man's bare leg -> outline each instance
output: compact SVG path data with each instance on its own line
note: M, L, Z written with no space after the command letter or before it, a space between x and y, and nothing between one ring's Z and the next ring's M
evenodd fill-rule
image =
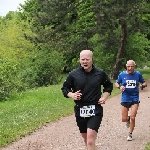
M85 145L87 148L87 133L81 133L82 136L84 140Z
M131 106L131 110L130 119L130 127L129 132L132 133L134 129L135 125L135 119L137 112L139 104L135 104Z
M94 130L88 128L87 131L87 133L81 133L82 136L84 140L85 144L87 148L87 150L96 150L96 146L95 143L97 135L97 132Z
M121 106L122 112L122 122L126 122L128 119L128 114L129 108L123 107L125 106Z

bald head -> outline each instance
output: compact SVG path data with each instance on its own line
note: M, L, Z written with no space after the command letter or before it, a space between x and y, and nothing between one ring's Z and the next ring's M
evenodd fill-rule
M93 52L90 50L82 50L80 53L80 58L81 56L82 55L87 55L93 58Z
M92 70L93 58L93 54L91 50L82 50L80 53L80 63L82 67L83 67L86 72L90 72Z
M128 60L126 66L130 66L129 65L135 66L136 65L135 61L131 60Z
M126 66L128 75L129 74L133 74L134 73L135 65L136 67L135 61L131 60L128 60Z

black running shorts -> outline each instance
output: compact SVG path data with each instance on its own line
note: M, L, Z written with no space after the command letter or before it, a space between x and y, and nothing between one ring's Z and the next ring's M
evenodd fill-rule
M121 105L127 108L129 108L133 105L135 104L139 104L140 102L141 101L137 101L133 102L121 102Z
M87 133L87 128L89 128L96 131L98 134L98 130L100 126L102 119L102 115L100 116L96 116L88 117L84 117L76 116L77 127L78 125L80 132L81 133Z

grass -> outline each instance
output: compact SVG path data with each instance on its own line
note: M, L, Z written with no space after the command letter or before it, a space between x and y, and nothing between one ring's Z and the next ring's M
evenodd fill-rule
M146 145L144 150L150 150L150 142L148 143L146 144L148 145Z
M73 100L64 98L60 89L61 89L62 84L59 85L55 85L47 87L43 87L26 91L18 94L11 98L11 100L7 101L0 102L0 147L7 145L14 141L18 140L20 138L33 132L37 129L46 124L47 123L55 121L59 119L64 116L69 116L67 115L73 114L73 107L74 103ZM143 74L144 78L146 79L150 78L150 70L140 70ZM114 96L120 93L119 89L114 88L114 89L111 96ZM147 147L149 147L150 143ZM144 150L148 150L150 149L146 149Z
M21 93L9 101L1 102L0 105L0 146L4 146L10 143L11 142L16 140L22 136L29 134L38 128L39 128L45 124L45 123L55 121L59 119L61 117L69 115L73 113L73 102L71 99L67 99L63 97L60 89L62 85L56 85L54 86L44 87L36 89L31 90Z

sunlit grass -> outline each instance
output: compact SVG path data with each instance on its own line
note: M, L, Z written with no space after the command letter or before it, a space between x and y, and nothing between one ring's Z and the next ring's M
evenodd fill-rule
M13 100L2 102L0 104L0 146L6 145L7 144L17 139L21 136L23 136L32 132L46 123L54 121L60 118L60 117L69 115L73 113L73 100L64 98L60 90L61 86L59 85L54 85L56 86L45 87L27 91L20 94L12 99Z
M144 150L150 150L150 142L148 143L146 144L148 145L146 145Z

